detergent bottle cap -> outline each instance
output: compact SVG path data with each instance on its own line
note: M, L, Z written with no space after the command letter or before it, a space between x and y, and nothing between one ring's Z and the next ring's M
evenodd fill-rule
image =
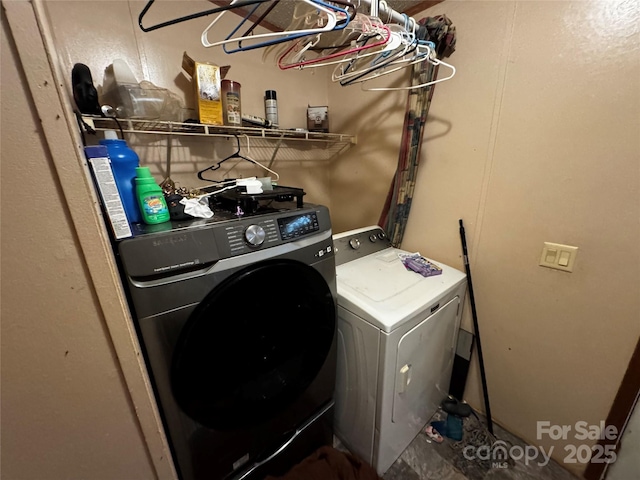
M106 130L104 134L104 138L107 140L113 140L118 139L118 136L116 131L114 130Z

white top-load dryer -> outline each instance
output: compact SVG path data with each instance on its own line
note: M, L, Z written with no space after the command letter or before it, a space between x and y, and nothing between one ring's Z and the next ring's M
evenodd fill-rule
M335 433L348 449L372 465L382 476L431 418L448 392L463 301L466 290L466 277L464 273L437 262L442 269L442 274L428 277L406 269L397 253L410 253L391 247L383 229L373 226L333 235L337 270L338 318L338 347L335 421Z

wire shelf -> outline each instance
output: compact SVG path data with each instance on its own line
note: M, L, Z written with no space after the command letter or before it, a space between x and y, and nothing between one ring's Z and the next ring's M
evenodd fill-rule
M301 161L325 161L330 160L356 143L356 137L352 135L331 133L320 133L304 131L273 129L249 127L238 127L218 126L194 123L184 123L164 121L125 119L118 119L124 133L133 134L162 135L176 137L213 137L224 138L237 137L241 138L243 143L245 138L250 142L251 151L264 152L264 156L269 157L274 148L278 147L281 151L280 160ZM115 122L109 118L84 115L83 120L97 131L114 130L118 128Z

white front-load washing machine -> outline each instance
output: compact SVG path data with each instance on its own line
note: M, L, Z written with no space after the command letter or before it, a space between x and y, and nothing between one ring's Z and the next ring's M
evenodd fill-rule
M374 226L333 235L336 262L338 306L338 348L334 427L336 435L350 451L370 463L382 476L427 423L448 393L466 285L466 274L435 261L442 269L442 274L426 277L406 269L397 253L409 253L392 247L382 229Z

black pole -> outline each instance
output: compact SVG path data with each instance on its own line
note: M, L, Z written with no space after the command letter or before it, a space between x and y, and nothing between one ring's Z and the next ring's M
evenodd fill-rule
M463 252L463 259L466 271L470 303L471 307L476 340L478 359L480 369L486 415L489 432L493 435L493 427L485 372L482 349L475 302L472 280L469 262L465 231L462 219L459 220L460 230L460 234Z

